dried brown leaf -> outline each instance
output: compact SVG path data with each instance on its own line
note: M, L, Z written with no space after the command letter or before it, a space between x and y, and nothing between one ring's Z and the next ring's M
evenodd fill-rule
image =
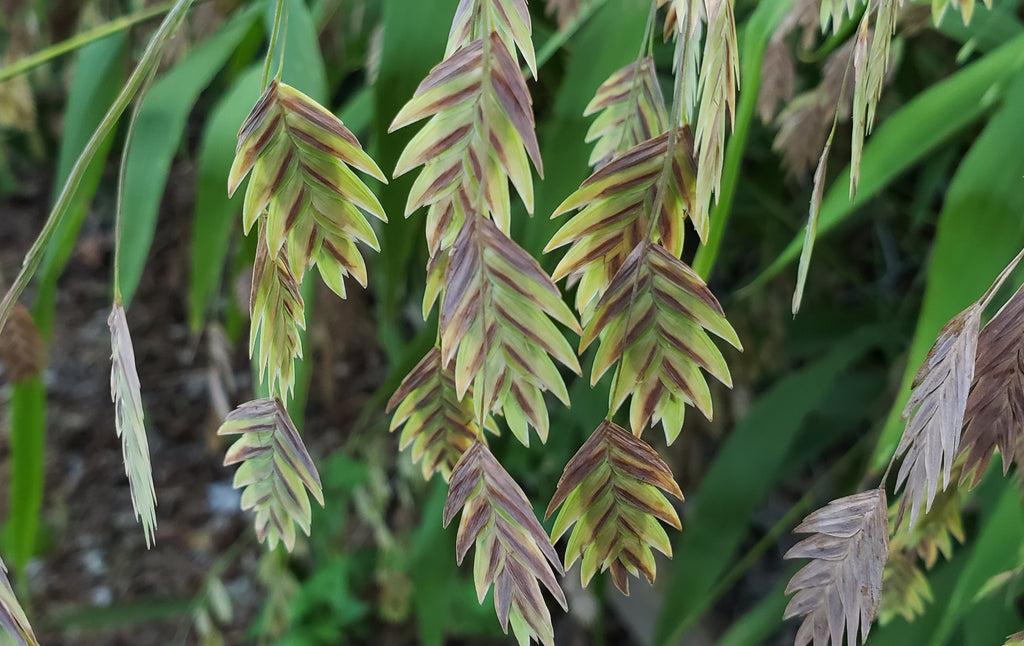
M889 548L886 498L884 489L875 489L832 501L810 515L795 529L795 533L814 534L798 543L786 553L785 558L808 558L813 560L794 575L786 589L786 594L794 594L784 613L785 618L805 616L795 639L796 646L804 646L813 642L814 646L840 646L845 629L847 646L856 646L859 631L861 643L866 640L879 608L884 570Z
M524 493L483 444L475 442L464 454L452 473L443 518L446 527L460 510L463 510L456 541L457 559L460 565L471 546L475 545L474 583L481 604L493 584L495 608L503 628L507 633L509 622L522 645L531 638L548 645L553 644L553 629L549 612L541 591L541 583L563 608L567 609L567 602L554 574L563 574L557 555Z

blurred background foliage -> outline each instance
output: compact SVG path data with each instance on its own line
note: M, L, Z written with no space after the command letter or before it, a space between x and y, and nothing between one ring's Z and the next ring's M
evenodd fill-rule
M327 506L314 511L312 536L290 557L260 550L238 510L215 430L225 412L255 389L245 353L247 280L254 248L237 227L242 191L229 200L224 189L238 126L256 99L274 3L264 0L198 1L141 106L133 140L125 146L123 124L95 159L25 301L40 335L37 368L19 375L4 365L3 552L42 643L187 643L380 644L505 643L488 602L478 605L468 573L454 565L454 529L439 526L446 488L438 479L425 484L389 432L382 405L434 340L419 315L426 257L421 213L402 219L410 176L375 188L392 221L380 229L381 254L371 255L370 289L342 302L307 280L307 339L292 414L321 470ZM877 477L897 444L909 381L943 324L977 297L1024 242L1024 13L1014 0L976 7L969 27L953 9L933 28L929 3L907 3L877 128L865 146L858 197L848 200L849 124L840 121L803 308L795 320L789 312L814 166L823 138L805 96L822 87L852 28L825 39L778 28L816 3L803 0L735 0L741 44L741 95L709 246L686 251L723 304L746 349L728 354L736 388L715 390L715 421L689 416L679 442L660 448L686 495L672 561L662 565L656 587L637 583L627 599L601 579L584 592L574 571L564 582L572 611L554 615L559 644L778 644L790 642L796 626L782 622L790 529L810 510ZM1 0L0 22L0 279L11 279L74 161L121 85L164 4L133 0ZM412 132L385 133L393 117L441 55L456 0L289 0L283 79L335 111L386 171L392 168ZM1017 483L992 475L975 493L953 497L928 544L941 546L941 558L906 556L870 644L995 644L1024 625L1024 515ZM636 57L649 5L645 0L596 0L559 4L581 12L572 20L534 0L531 5L540 72L531 83L546 176L537 186L535 217L514 213L513 235L550 270L557 259L540 253L560 222L547 216L588 175L585 106L604 78ZM122 287L135 333L159 496L157 548L147 553L132 519L105 386L108 360L103 320L108 306L117 161L127 154ZM570 381L571 411L552 401L551 439L528 450L504 436L492 448L542 512L566 461L602 418L609 385ZM781 36L794 76L778 67ZM672 53L656 47L666 81ZM17 62L36 53L41 63L19 72Z

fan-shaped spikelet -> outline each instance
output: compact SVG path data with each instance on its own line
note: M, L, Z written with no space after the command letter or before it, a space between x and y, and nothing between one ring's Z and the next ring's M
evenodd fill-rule
M311 509L306 490L323 506L322 486L316 469L280 399L257 399L243 404L230 413L218 431L218 435L242 435L225 455L224 466L241 463L234 477L234 488L242 488L242 509L253 509L255 513L255 529L261 543L268 539L271 550L281 541L290 552L294 548L296 523L308 536L310 529Z
M795 533L814 534L798 543L786 553L785 558L807 558L813 560L794 575L786 589L786 594L794 594L785 611L785 618L805 616L796 636L795 646L810 644L840 646L845 628L848 646L856 646L858 630L863 643L878 612L884 568L889 548L886 498L884 489L875 489L833 501L810 515L795 529Z
M642 573L653 584L656 567L652 547L671 557L671 544L658 519L680 530L681 525L677 514L659 488L682 500L682 494L668 467L649 445L608 420L602 423L566 466L547 512L547 517L561 505L551 536L555 541L573 526L565 555L566 569L582 556L581 578L584 587L596 572L610 569L614 583L625 594L629 594L628 573L637 576Z
M8 578L6 565L0 560L0 625L14 641L19 646L39 646L39 642L35 636L25 613L17 599Z
M597 168L603 166L615 156L642 142L663 134L668 129L668 113L657 76L653 57L647 56L614 72L599 88L594 97L585 109L584 116L600 112L587 132L586 142L595 142L590 158L590 165Z
M474 443L466 452L453 471L444 512L444 525L448 525L461 508L462 514L457 536L457 557L460 564L470 547L475 544L474 579L479 600L483 601L488 589L493 585L495 608L502 626L507 633L509 622L520 644L525 645L531 638L548 645L553 644L553 629L549 612L541 591L541 583L565 610L567 604L554 572L562 573L558 558L524 493L483 444Z
M435 346L405 378L388 403L387 412L394 412L391 424L392 431L404 425L400 440L401 450L412 444L412 461L421 463L424 478L428 479L438 470L447 482L452 470L462 455L481 435L470 401L472 390L468 391L462 400L457 396L454 375L442 362L439 348Z
M932 602L932 590L924 573L918 566L915 552L901 549L891 550L885 566L879 609L879 621L883 626L898 615L910 622L924 613L926 603Z
M552 357L579 374L580 368L575 352L550 319L554 319L578 333L581 329L553 283L537 262L509 239L489 219L466 222L452 249L447 268L439 321L442 361L447 366L454 358L454 372L457 396L462 399L472 383L478 420L483 411L502 412L515 436L526 445L529 441L528 426L535 428L542 440L547 440L548 418L542 391L549 390L568 406L568 393Z
M258 243L250 300L250 357L258 349L258 361L261 381L269 373L270 392L285 398L294 385L294 361L303 355L298 331L305 328L304 305L299 289L299 280L292 272L283 253L274 259L270 255L262 238Z
M157 525L155 512L156 498L153 481L151 461L144 423L140 384L136 366L133 347L124 310L120 303L115 303L107 321L111 331L112 360L111 381L111 396L115 406L115 419L117 435L121 438L124 464L130 487L135 516L143 525L147 546L153 545L153 535Z
M660 245L645 243L637 246L620 269L599 303L582 336L581 351L600 337L600 346L595 358L591 380L593 384L618 360L621 365L610 395L610 409L615 412L631 394L630 421L633 432L639 435L648 422L662 421L668 441L673 442L680 432L686 405L694 405L709 418L713 415L710 392L700 368L731 387L731 379L727 365L719 350L707 335L708 330L739 349L740 343L717 300L696 273Z
M530 212L533 205L533 188L528 159L540 170L541 161L530 97L524 78L509 46L498 32L492 32L458 48L443 62L434 68L390 125L393 130L425 118L432 117L403 151L395 170L396 177L422 165L423 169L411 189L406 209L408 215L421 206L429 206L428 233L432 255L450 243L467 217L489 216L506 235L509 228L510 202L508 184L510 179ZM452 31L463 29L457 22Z
M686 216L695 217L694 203L696 168L692 153L693 140L688 127L672 133L666 133L637 145L613 159L595 172L557 208L552 217L577 209L581 210L557 231L547 245L547 251L569 244L570 248L552 274L554 281L573 273L581 276L576 298L577 308L585 324L591 319L593 301L601 297L627 257L640 242L650 237L677 255L682 252ZM708 224L706 220L693 222L702 237L707 234ZM656 223L651 223L651 211L656 203L660 205Z
M326 284L341 297L345 297L344 278L351 273L361 285L366 285L366 268L355 242L363 242L378 251L377 239L363 211L386 221L382 207L372 192L349 167L354 167L383 181L385 177L370 157L363 151L354 135L332 114L303 93L275 79L269 86L241 127L236 155L228 181L228 192L232 195L251 170L243 211L245 232L266 212L265 238L270 258L276 260L287 241L286 261L297 282L301 282L306 269L316 264Z

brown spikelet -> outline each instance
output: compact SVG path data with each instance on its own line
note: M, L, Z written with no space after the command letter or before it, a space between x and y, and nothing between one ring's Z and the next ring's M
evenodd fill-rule
M794 575L786 589L786 594L794 594L784 613L785 618L805 616L795 639L795 646L828 644L840 646L845 629L848 646L856 646L859 631L861 644L866 640L879 608L884 569L889 547L885 489L876 489L832 501L810 515L795 529L794 533L813 534L797 543L784 557L814 559Z
M452 473L443 519L446 527L461 509L462 513L456 541L457 558L460 565L471 546L475 545L474 583L481 604L489 588L493 585L495 608L503 628L507 633L509 624L520 643L525 645L531 638L547 645L553 645L553 629L549 612L541 591L541 583L563 608L567 608L566 599L555 577L555 572L563 574L557 555L524 493L483 444L474 443L464 454Z
M404 425L400 440L400 449L412 445L412 461L421 463L424 478L428 479L438 470L447 482L452 470L465 451L481 436L471 403L472 391L467 391L466 398L461 399L457 396L454 375L441 361L441 350L435 346L406 377L387 404L387 412L394 411L390 431Z
M545 13L549 15L554 14L557 22L558 28L562 31L575 20L580 13L584 5L584 0L545 0Z
M732 383L727 364L706 332L711 332L739 349L741 345L735 332L726 320L721 306L699 276L684 263L657 244L645 243L634 249L612 281L584 330L581 342L581 352L600 337L600 346L595 357L591 381L593 385L618 360L620 368L610 394L610 410L614 412L631 395L630 422L633 433L639 436L648 423L662 422L668 442L673 442L680 432L686 405L694 405L710 419L712 414L711 396L701 368L729 387Z
M37 327L28 309L20 303L15 303L10 316L0 335L0 359L7 381L14 382L40 375L45 365L45 347Z
M1021 423L1024 418L1024 287L1017 291L984 328L979 335L975 368L975 385L968 397L965 415L966 428L962 441L966 461L961 480L969 483L971 488L977 486L987 470L988 463L997 449L1001 454L1004 475L1014 460L1020 464L1024 454Z
M568 406L568 392L552 358L579 374L580 367L575 353L551 319L577 332L581 329L554 284L536 261L508 238L490 220L478 219L465 223L451 250L445 273L445 290L440 309L441 360L446 365L453 361L457 396L462 399L472 383L478 420L485 411L503 414L515 436L525 444L529 443L528 428L532 426L545 442L548 430L548 416L542 392L550 391Z
M366 266L355 243L361 242L379 251L375 233L366 218L364 212L386 221L384 212L374 193L351 171L353 167L382 181L385 177L354 136L334 115L304 94L276 79L269 86L241 127L235 158L228 181L228 192L232 195L251 171L243 209L243 222L246 233L266 213L261 231L270 259L277 261L287 242L287 252L283 256L293 277L300 284L306 270L315 264L325 283L341 297L345 297L345 278L351 274L361 285L366 286Z
M613 583L625 594L629 594L628 575L643 576L653 584L656 568L652 547L671 557L671 544L659 520L681 530L681 524L677 514L660 489L682 500L682 494L668 467L650 446L614 423L604 421L566 466L546 513L547 518L561 505L552 533L552 539L556 540L573 527L565 553L565 569L582 557L581 578L585 587L597 571L611 570Z
M296 523L308 537L310 531L311 509L306 490L323 506L322 485L316 469L281 400L276 398L251 401L243 404L230 413L218 431L218 435L241 435L225 455L224 466L241 463L234 477L234 488L243 488L241 506L243 510L253 509L255 513L255 530L260 542L269 541L269 548L274 549L280 540L289 552L294 548Z
M1021 631L1008 636L1003 646L1024 646L1024 631Z
M757 107L758 114L762 122L767 125L774 119L780 102L787 105L794 95L795 87L796 65L787 42L780 38L772 38L765 51L762 65Z

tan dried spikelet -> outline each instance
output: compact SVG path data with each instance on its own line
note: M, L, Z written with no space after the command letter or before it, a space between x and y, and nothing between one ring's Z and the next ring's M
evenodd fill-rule
M39 642L35 636L27 617L16 597L7 575L6 565L0 559L0 625L14 641L19 646L39 646Z
M894 456L904 458L897 477L896 489L904 488L897 520L898 524L906 510L910 509L910 527L913 528L921 511L930 511L935 495L948 486L953 464L958 451L968 393L972 382L981 312L982 307L976 302L959 314L944 327L915 377L910 398L903 412L907 425Z
M649 582L654 583L656 568L652 547L668 556L672 555L671 544L659 520L681 530L679 516L660 489L682 500L683 496L669 468L649 445L612 422L604 421L566 466L546 513L547 518L561 505L552 532L552 540L557 541L569 528L573 527L565 553L566 570L582 557L581 582L585 587L597 571L610 570L614 584L625 594L629 594L628 575L643 575Z
M45 365L45 345L36 326L31 314L25 306L20 303L14 303L10 317L0 334L0 362L3 366L6 379L10 382L17 382L30 377L39 376Z
M386 221L383 209L373 193L349 167L355 168L386 183L385 177L370 157L363 151L354 135L330 112L296 89L275 80L268 87L240 128L235 160L228 181L228 193L232 195L251 171L243 209L243 221L246 234L265 212L265 226L260 231L271 260L277 261L287 242L287 253L283 254L292 275L300 284L306 270L315 264L325 283L343 299L346 294L344 279L351 274L361 285L366 286L366 267L356 243L361 242L379 251L379 244L364 212Z
M886 498L884 489L875 489L832 501L810 515L795 529L794 533L813 534L798 543L785 554L784 558L807 558L813 560L794 575L786 589L786 594L794 594L785 611L784 618L805 616L795 639L795 646L804 646L813 642L815 646L840 645L845 629L847 646L856 646L859 631L861 644L866 640L871 626L878 613L884 570L889 548Z
M302 357L300 329L305 329L304 302L299 291L299 280L292 272L286 258L286 251L273 260L261 235L257 249L250 298L250 337L249 350L250 356L256 356L261 381L268 378L271 392L283 398L287 397L294 385L294 360Z
M1008 636L1003 646L1024 646L1024 631L1021 631Z
M911 394L903 414L908 423L893 458L903 458L897 479L896 488L904 487L897 522L901 520L906 509L910 509L910 528L914 526L922 507L928 511L937 492L948 487L954 462L958 453L969 393L974 380L981 315L1002 284L1024 256L1022 250L1002 271L983 295L943 327L913 381ZM970 461L968 471L978 464Z
M585 328L581 341L581 352L600 337L600 345L594 360L591 383L595 385L602 375L618 361L619 370L610 394L610 409L613 413L631 396L630 423L633 433L639 436L648 423L662 423L669 444L680 434L686 405L696 406L707 418L713 417L711 396L701 368L731 388L731 376L722 354L708 336L709 331L739 349L741 345L735 332L729 324L719 303L700 277L684 263L657 244L645 243L638 246L626 260L595 309L594 315Z
M541 591L541 583L563 608L568 609L566 600L554 573L563 574L558 558L543 528L534 515L531 504L519 487L482 443L473 443L453 470L443 516L445 527L462 510L456 542L457 559L460 565L471 546L475 545L474 578L478 599L482 603L489 588L494 585L494 605L502 627L507 634L509 623L520 645L525 646L532 639L550 646L554 641L551 617Z
M404 379L387 404L387 412L394 412L390 428L391 432L404 425L399 442L401 450L412 444L412 461L421 463L424 479L429 480L434 473L440 471L446 483L450 478L452 470L465 451L482 436L476 421L471 402L472 390L467 391L465 398L458 398L454 375L442 362L440 349L436 345Z
M145 430L140 383L136 367L134 351L124 309L119 302L115 302L108 319L112 348L111 395L115 408L115 419L117 435L121 438L124 464L130 487L135 516L143 525L147 546L152 546L157 523L155 511L156 499L148 441Z
M309 536L312 511L306 490L323 506L322 485L315 466L280 399L274 398L246 402L230 413L218 430L217 435L241 435L225 455L224 466L241 463L234 477L233 487L243 489L241 503L242 510L253 509L255 513L255 530L260 543L267 541L271 550L281 541L289 552L293 549L296 537L295 523Z

